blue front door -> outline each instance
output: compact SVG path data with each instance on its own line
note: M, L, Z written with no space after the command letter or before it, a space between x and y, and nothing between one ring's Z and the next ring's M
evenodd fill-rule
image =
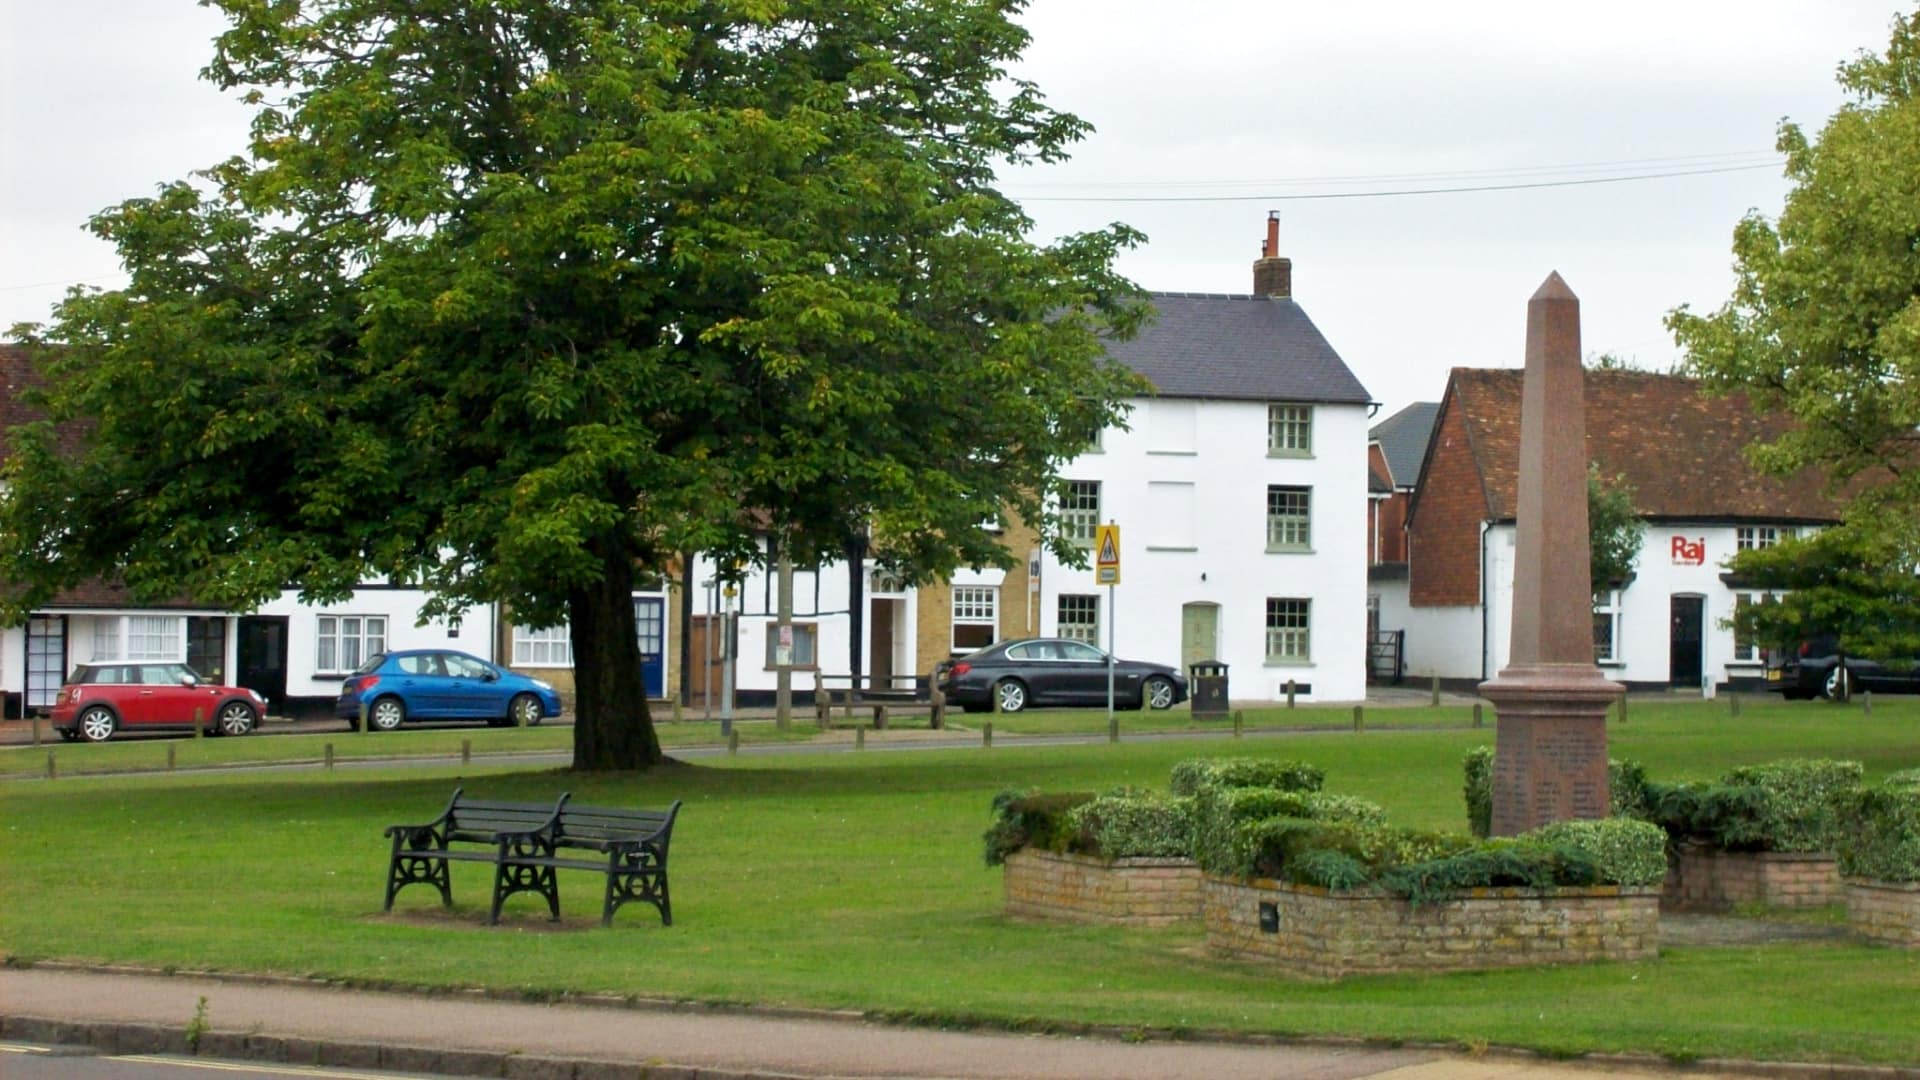
M649 699L657 699L665 697L665 646L664 597L634 597L633 605L637 637L642 660L641 668L644 690Z

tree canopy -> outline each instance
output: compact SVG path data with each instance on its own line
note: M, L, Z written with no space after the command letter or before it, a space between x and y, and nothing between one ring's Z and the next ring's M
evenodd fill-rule
M1773 612L1783 620L1820 615L1835 624L1768 631L1786 637L1809 630L1835 629L1848 650L1868 655L1896 654L1920 628L1920 607L1881 606L1876 598L1909 595L1920 556L1920 232L1920 12L1895 17L1885 54L1864 53L1838 70L1850 99L1812 140L1796 123L1781 122L1778 140L1792 188L1776 221L1752 212L1734 230L1736 281L1730 300L1706 316L1681 308L1669 314L1668 324L1686 353L1686 368L1717 392L1744 391L1757 408L1784 411L1796 421L1784 435L1750 451L1759 466L1782 475L1813 466L1825 472L1850 501L1838 533L1819 542L1739 555L1732 569L1758 587L1806 589L1823 582L1822 598ZM1837 598L1851 592L1857 618L1843 616Z
M15 614L91 574L117 574L141 597L190 594L241 609L295 585L308 600L337 600L371 576L428 587L435 616L498 600L526 625L570 624L577 681L575 766L624 769L657 761L628 599L636 573L662 572L695 551L752 558L756 530L773 530L796 559L833 555L862 539L912 577L1012 558L981 525L1004 507L1043 523L1056 467L1121 415L1136 379L1104 358L1102 336L1129 333L1144 309L1111 262L1139 236L1122 225L1038 247L1022 238L1031 223L995 186L995 168L1058 159L1089 129L1006 72L1028 42L1011 0L210 0L230 21L204 74L257 107L246 152L97 215L91 228L116 245L131 279L125 290L72 293L47 325L16 330L44 355L49 419L90 424L89 451L76 461L55 454L47 424L15 433L0 510L0 575L25 586L7 599Z
M1590 463L1587 484L1590 560L1590 581L1596 594L1621 585L1634 574L1645 531L1645 524L1634 507L1634 491L1623 475L1606 476L1596 463Z

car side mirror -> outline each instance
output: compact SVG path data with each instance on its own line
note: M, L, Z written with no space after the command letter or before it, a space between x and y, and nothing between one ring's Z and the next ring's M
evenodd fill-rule
M490 682L498 681L501 676L497 670L488 667L481 676L483 681Z
M196 676L191 673L183 673L177 677L179 684L185 687L191 688L197 686L199 681Z

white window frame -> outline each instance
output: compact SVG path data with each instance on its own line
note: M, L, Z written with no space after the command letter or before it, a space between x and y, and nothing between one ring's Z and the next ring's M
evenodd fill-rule
M513 626L512 641L512 666L534 668L569 668L573 666L569 623L563 622L555 626L534 628L517 624Z
M1615 666L1622 664L1620 635L1621 625L1621 589L1609 589L1604 593L1595 595L1592 610L1596 632L1603 619L1608 627L1606 649L1604 653L1597 636L1594 643L1594 661L1596 665Z
M1309 405L1274 403L1268 405L1268 457L1312 457L1313 406Z
M1064 538L1082 547L1091 548L1101 519L1102 485L1098 480L1067 480L1061 497L1060 510L1061 531Z
M334 613L316 615L315 667L317 675L335 675L349 673L359 668L371 656L387 651L387 616Z
M1298 485L1268 485L1267 490L1266 523L1267 533L1266 549L1270 552L1291 552L1310 551L1312 539L1312 487Z
M1302 664L1311 663L1312 598L1292 597L1268 597L1265 606L1265 662L1270 665Z
M1100 616L1100 597L1096 594L1063 594L1057 596L1056 613L1056 635L1062 638L1080 641L1099 648Z
M186 638L186 621L184 617L173 615L124 615L99 617L95 619L93 638L94 660L185 662Z
M793 640L791 663L787 667L798 670L815 670L818 666L818 633L817 622L792 622ZM779 626L778 622L768 622L765 636L764 669L770 671L778 671L777 657Z
M1766 659L1765 652L1756 641L1742 641L1736 621L1733 633L1732 663L1756 665L1764 663ZM1736 618L1744 606L1777 602L1783 594L1765 591L1742 591L1734 593L1734 613Z
M998 609L999 587L986 585L953 585L952 589L950 650L956 654L970 653L991 644L998 639ZM961 644L961 627L986 627L988 634L986 642L978 644Z
M1793 529L1770 526L1744 526L1736 528L1736 551L1745 551L1766 549L1793 535Z

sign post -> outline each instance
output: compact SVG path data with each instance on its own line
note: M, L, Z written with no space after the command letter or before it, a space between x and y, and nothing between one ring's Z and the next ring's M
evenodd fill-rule
M1096 526L1095 545L1096 584L1108 585L1107 716L1110 741L1117 741L1118 734L1115 710L1115 628L1117 624L1117 613L1115 609L1115 588L1120 580L1120 543L1119 526L1111 522Z

